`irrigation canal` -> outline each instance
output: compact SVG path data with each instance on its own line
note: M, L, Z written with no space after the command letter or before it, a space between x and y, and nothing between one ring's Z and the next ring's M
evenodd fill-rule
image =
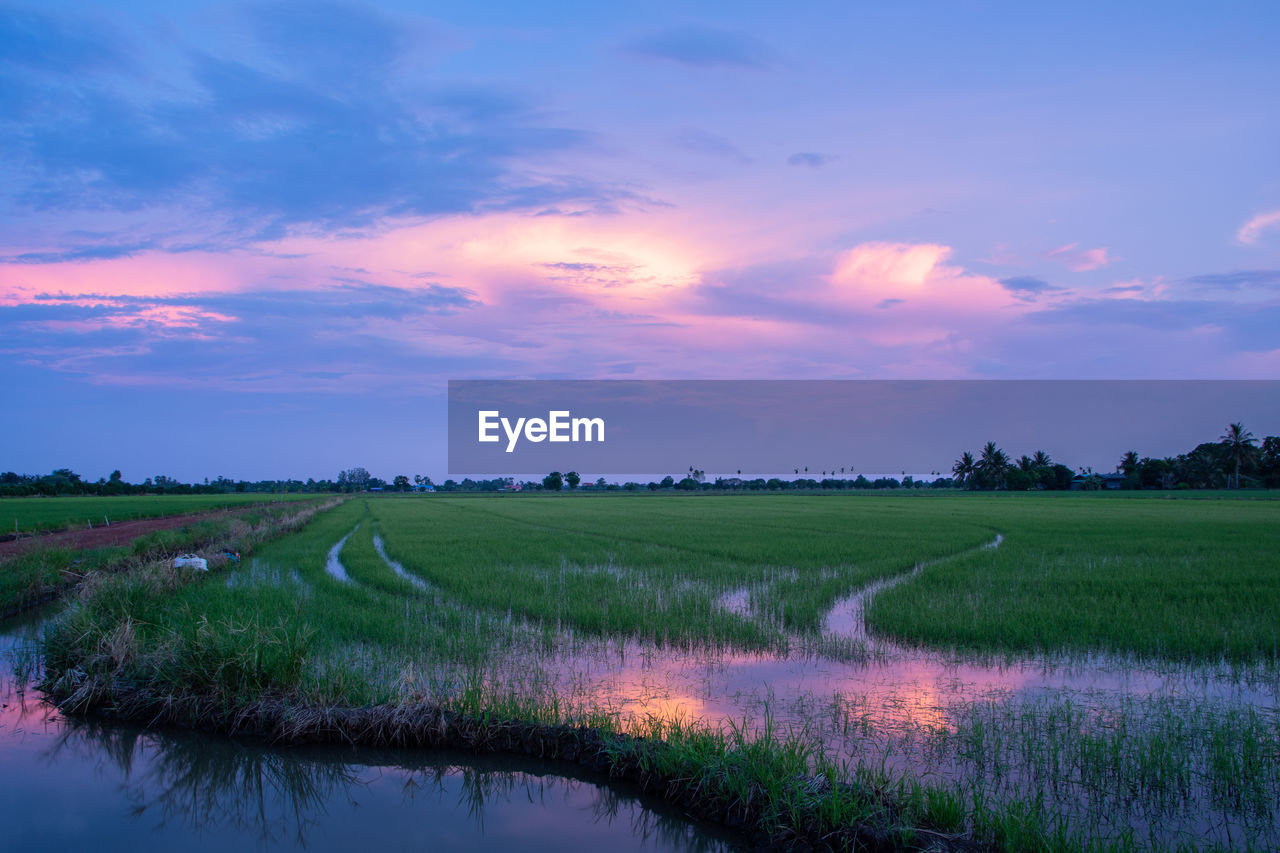
M218 737L187 730L150 730L128 723L67 717L43 700L32 685L34 649L44 617L36 615L0 623L0 814L4 848L113 851L340 850L569 850L720 851L732 849L732 839L716 828L691 822L677 809L586 773L567 763L446 752L322 747L276 748L256 740Z

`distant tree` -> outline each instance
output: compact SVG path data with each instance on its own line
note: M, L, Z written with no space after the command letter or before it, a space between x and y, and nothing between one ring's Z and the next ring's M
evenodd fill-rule
M565 479L570 489L572 490L576 489L581 481L580 475L575 471L570 471L565 475Z
M955 481L958 486L963 486L970 489L974 488L973 477L977 470L975 460L971 452L965 451L953 466L952 472L955 476Z
M1031 472L1035 466L1034 460L1030 456L1023 454L1016 462L1018 470L1025 473Z
M1037 450L1032 456L1034 468L1045 468L1052 467L1053 463L1051 458L1047 453L1042 450Z
M1131 477L1137 473L1140 462L1139 456L1136 451L1130 450L1124 454L1120 462L1117 466L1117 471Z
M1010 466L1008 455L993 442L988 442L984 447L977 465L978 471L978 477L984 487L994 489L1005 488L1007 472Z
M1229 424L1221 438L1234 462L1234 487L1238 489L1240 485L1240 469L1242 461L1251 461L1256 451L1256 438L1239 422Z
M668 489L673 488L675 482L672 476L668 475L663 478L659 483L659 487L663 489Z
M561 473L557 471L553 471L544 477L542 481L543 489L551 491L560 491L563 487L563 477Z
M409 490L410 486L410 480L408 476L404 475L396 475L393 480L393 487L395 491L403 492Z
M1259 463L1264 480L1264 484L1269 488L1280 486L1280 436L1269 436L1264 438L1261 449Z
M370 474L364 467L354 467L339 473L338 482L343 485L345 491L363 491L370 487Z
M112 471L109 480L110 483L120 483L122 480L122 475L121 470L117 469Z
M1007 471L1006 478L1006 488L1011 491L1023 491L1031 489L1035 483L1035 481L1027 469L1019 467L1014 467Z

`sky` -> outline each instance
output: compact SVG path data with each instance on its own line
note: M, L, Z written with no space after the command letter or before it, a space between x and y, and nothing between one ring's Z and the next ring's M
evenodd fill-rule
M445 473L445 390L448 379L1280 379L1280 7L1273 3L591 3L47 2L0 5L0 380L6 393L0 469L37 473L68 466L87 476L329 477L358 464L378 475Z

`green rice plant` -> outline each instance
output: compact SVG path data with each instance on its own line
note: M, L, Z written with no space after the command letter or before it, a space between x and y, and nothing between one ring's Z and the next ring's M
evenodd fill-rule
M867 618L876 631L907 641L992 651L1111 651L1169 660L1228 661L1237 664L1280 658L1280 577L1274 556L1280 552L1280 506L1272 501L1167 501L1157 498L1114 501L1083 498L1049 500L1023 499L986 502L1007 536L1001 546L952 559L875 598ZM964 511L983 508L978 502Z

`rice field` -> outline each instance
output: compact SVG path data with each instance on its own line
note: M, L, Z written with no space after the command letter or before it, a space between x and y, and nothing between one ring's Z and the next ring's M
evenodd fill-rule
M194 580L163 572L116 577L94 585L49 633L45 652L54 694L84 700L108 679L173 697L197 695L228 710L270 695L332 708L439 707L483 717L575 724L667 741L669 770L765 803L779 821L805 802L833 823L884 820L887 800L902 841L960 832L1001 849L1269 849L1280 843L1280 667L1276 632L1280 616L1280 504L1274 501L1113 499L1092 495L954 495L940 496L422 496L355 499L315 517L302 531L261 547L246 561Z

